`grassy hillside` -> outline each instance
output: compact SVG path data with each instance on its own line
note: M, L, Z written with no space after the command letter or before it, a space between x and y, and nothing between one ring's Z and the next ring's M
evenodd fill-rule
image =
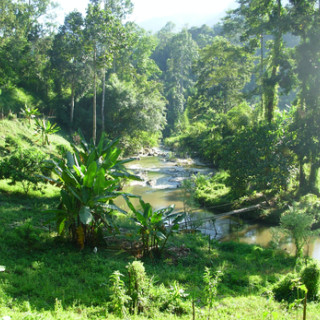
M0 147L4 147L6 143L6 140L10 139L10 143L14 142L15 143L9 147L20 147L25 148L36 147L39 151L44 152L49 155L59 155L59 148L63 146L71 150L70 144L62 135L58 134L54 134L49 136L50 145L43 145L40 136L35 133L35 123L32 119L30 125L27 119L16 119L10 120L4 119L0 121Z
M43 187L40 191L33 191L26 195L20 185L10 186L5 179L0 184L0 266L0 313L0 320L7 316L11 319L117 319L116 301L122 295L130 295L129 284L128 264L141 259L123 250L111 250L103 240L97 247L97 252L88 246L81 250L72 244L67 238L57 235L51 213L45 213L44 209L56 208L58 201L58 190L50 186ZM207 267L211 271L212 288L216 288L216 292L212 295L211 319L244 319L248 320L275 319L302 319L302 307L298 302L291 308L287 302L279 303L273 299L272 290L273 286L288 273L296 271L295 259L282 252L233 242L223 243L211 240L209 245L208 238L196 233L177 233L168 241L167 249L161 258L142 258L145 271L140 300L139 314L127 314L124 319L192 319L194 306L194 319L208 319L209 305L208 285L204 275ZM15 120L11 121L3 120L0 124L1 152L9 148L33 148L50 156L58 156L61 144L68 148L68 142L59 135L51 135L49 146L43 146L26 122ZM114 221L124 231L137 232L134 225L126 215L118 215ZM320 305L316 302L308 302L308 319L320 320ZM117 269L122 274L123 286L113 287L110 277Z
M43 142L41 135L36 133L36 125L34 120L29 121L26 119L14 119L10 120L4 119L0 121L0 155L2 160L12 155L23 156L29 152L44 159L48 159L58 157L60 157L64 150L72 150L69 142L60 134L56 134L48 135L49 145ZM13 192L17 192L21 191L21 183L11 184L9 179L5 180L0 180L0 188L2 191ZM58 190L49 185L40 184L43 192L57 192ZM39 190L31 189L29 193L30 195L39 194Z

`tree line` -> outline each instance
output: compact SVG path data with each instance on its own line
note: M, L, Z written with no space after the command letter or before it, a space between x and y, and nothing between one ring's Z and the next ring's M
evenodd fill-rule
M231 186L236 193L241 194L254 190L285 189L294 184L302 192L317 192L317 175L320 167L318 121L319 117L320 19L320 0L289 0L238 0L238 7L230 12L216 26L186 27L177 33L170 22L153 35L129 20L133 7L131 0L90 0L85 16L75 10L67 15L63 24L57 28L50 14L53 4L50 0L3 0L0 5L0 111L3 118L18 112L24 104L32 105L48 116L54 117L60 126L73 132L78 129L95 141L104 131L112 139L120 136L122 145L128 152L136 151L139 147L155 145L161 137L170 137L169 144L197 154L229 173Z

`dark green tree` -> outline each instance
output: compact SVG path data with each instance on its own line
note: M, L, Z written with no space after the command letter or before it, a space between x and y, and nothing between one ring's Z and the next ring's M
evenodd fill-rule
M296 48L296 52L295 56L297 63L296 71L298 76L298 90L299 90L297 103L291 126L291 146L297 155L300 169L300 191L303 193L310 192L319 193L317 186L317 176L320 165L319 141L320 96L319 92L320 80L320 75L319 71L320 65L320 23L320 8L317 8L317 1L300 1L290 1L290 17L292 32L301 37L300 43ZM310 170L305 170L306 165Z
M240 42L245 43L251 51L260 48L260 61L258 71L257 84L261 87L255 91L261 95L261 104L268 122L271 122L274 116L274 111L278 103L277 99L280 85L286 93L291 90L291 84L288 76L292 67L289 61L288 53L284 46L283 37L285 33L289 31L289 26L287 16L287 11L281 0L238 0L239 6L238 8L230 12L225 21L225 26L226 32L236 33L239 37Z
M75 98L77 92L80 94L83 88L83 80L89 71L85 64L85 53L83 49L83 45L84 41L83 36L84 21L81 13L74 11L67 15L65 19L64 25L60 27L59 31L55 37L53 42L53 46L50 52L50 57L52 68L54 72L56 84L56 89L60 90L65 89L70 90L70 117L69 119L70 127L72 127L74 119Z
M190 103L190 117L195 119L204 114L225 113L233 107L240 103L243 99L242 90L251 77L253 64L252 61L252 55L243 47L231 44L229 41L222 37L216 37L213 43L200 51L200 57L194 68L198 75L198 80L196 84L197 91Z

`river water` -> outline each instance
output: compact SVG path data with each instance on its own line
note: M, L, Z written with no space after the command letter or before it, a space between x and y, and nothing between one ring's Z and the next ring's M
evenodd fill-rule
M136 195L140 195L144 201L152 204L153 208L158 209L174 204L176 211L184 211L185 207L184 204L185 194L181 186L182 181L190 177L195 174L212 175L213 170L198 162L184 159L176 159L173 161L168 160L168 152L161 150L157 150L160 155L154 156L142 157L138 160L131 162L127 165L128 169L141 177L143 181L134 181L129 185L125 187L125 191ZM235 216L226 218L216 219L214 213L197 208L187 208L192 212L189 217L190 220L198 220L204 219L204 222L193 222L192 225L205 234L222 241L231 240L235 240L251 244L258 244L265 247L269 244L272 239L272 233L271 228L263 225L255 224L251 224L242 220ZM306 253L313 258L320 260L320 238L318 237L310 241L309 245L305 249ZM293 244L289 242L281 244L281 248L292 254L296 251ZM213 219L208 221L211 217Z

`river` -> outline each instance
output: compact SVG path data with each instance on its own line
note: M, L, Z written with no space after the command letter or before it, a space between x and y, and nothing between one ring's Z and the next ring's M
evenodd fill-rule
M151 203L155 209L162 208L174 204L176 211L184 211L184 193L181 184L184 179L187 179L194 174L213 175L213 170L202 164L188 159L181 159L169 160L169 153L163 150L158 149L155 156L143 156L138 160L130 162L127 166L130 170L141 177L143 181L134 181L129 185L125 187L125 191L142 196L143 201ZM202 219L213 218L212 220L194 224L201 232L222 241L233 240L253 244L257 244L266 247L272 239L272 233L271 228L264 225L256 224L251 224L242 220L235 216L226 218L216 219L213 213L197 208L192 208L190 219ZM320 261L320 238L318 237L310 241L309 245L305 247L306 254ZM281 245L281 248L292 254L296 251L292 243L288 242Z

